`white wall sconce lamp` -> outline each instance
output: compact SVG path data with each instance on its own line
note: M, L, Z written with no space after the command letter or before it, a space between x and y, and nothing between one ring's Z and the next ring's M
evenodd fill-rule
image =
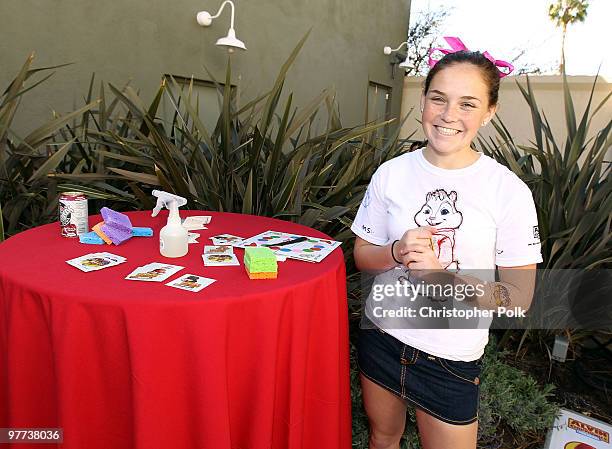
M408 45L408 41L405 41L400 44L397 48L393 49L389 46L385 46L383 50L384 54L387 55L391 55L392 52L398 52L404 45ZM410 63L408 59L408 55L406 55L406 57L403 62L399 63L398 67L401 68L405 69L407 73L411 67ZM395 63L397 62L393 61L391 63L392 65L397 64ZM401 60L401 56L399 59Z
M212 16L209 12L205 11L198 12L196 18L198 24L206 27L211 25L213 20L220 16L226 4L229 4L231 8L231 21L227 36L218 39L215 45L226 47L229 53L233 53L235 48L236 49L246 50L245 43L236 38L234 27L234 11L235 7L233 2L230 0L224 0L216 15Z

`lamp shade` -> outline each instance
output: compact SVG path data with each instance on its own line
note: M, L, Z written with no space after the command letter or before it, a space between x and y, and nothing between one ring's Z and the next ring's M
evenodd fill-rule
M233 28L230 28L226 37L219 38L216 43L216 45L221 46L229 47L229 49L236 48L243 50L246 50L246 46L243 42L236 38L235 32Z
M406 70L409 70L411 67L411 65L407 57L405 60L398 65L401 69L402 68Z

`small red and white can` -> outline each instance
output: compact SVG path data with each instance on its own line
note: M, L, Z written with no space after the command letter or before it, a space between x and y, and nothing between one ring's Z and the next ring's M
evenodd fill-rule
M87 233L89 229L88 222L88 206L86 196L80 192L65 192L60 195L59 202L59 220L61 228L61 235L64 237L70 237L74 238L81 234Z

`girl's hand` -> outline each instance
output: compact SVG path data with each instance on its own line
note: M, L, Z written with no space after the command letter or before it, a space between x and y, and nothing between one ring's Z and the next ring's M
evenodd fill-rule
M438 259L429 244L413 243L405 247L407 251L402 257L401 260L404 265L411 270L441 270L442 267Z
M412 270L436 270L443 269L434 253L431 244L431 235L436 232L436 228L428 226L413 229L406 231L399 242L396 245L396 254L405 266Z
M396 253L399 257L405 255L408 251L408 245L415 244L424 245L429 246L433 234L437 232L436 228L429 226L425 226L416 228L406 231L396 245Z

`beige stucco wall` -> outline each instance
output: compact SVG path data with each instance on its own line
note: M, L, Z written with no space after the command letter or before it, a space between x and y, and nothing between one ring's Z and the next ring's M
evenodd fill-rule
M504 123L517 143L525 144L534 139L533 127L529 108L517 85L517 81L526 88L526 76L511 76L502 79L500 87L498 115ZM564 106L562 76L530 76L529 79L540 110L544 112L549 121L558 144L562 146L567 136ZM414 139L423 139L422 128L416 120L420 119L419 102L424 77L405 77L402 104L402 114L405 115L414 106L414 110L402 127L401 134L402 139L417 129ZM588 101L595 77L587 76L569 76L568 80L578 121L581 118ZM593 118L590 128L589 136L593 135L607 124L612 115L612 98ZM609 94L612 88L612 83L600 77L596 85L593 98L591 111ZM494 128L489 125L481 130L481 135L487 137L495 134Z
M209 29L200 27L195 18L198 11L207 10L214 14L221 4L222 0L110 0L102 1L64 0L5 0L0 2L0 15L3 19L0 43L0 89L4 89L16 74L30 52L36 51L35 67L71 62L75 64L58 70L54 77L25 97L16 119L16 128L24 133L51 117L51 109L64 113L83 103L92 72L97 78L121 86L131 79L131 85L139 89L145 102L150 102L164 73L209 80L203 68L204 63L218 79L224 80L227 53L213 44L228 32L230 19L228 7ZM286 79L286 92L294 91L294 105L304 106L325 88L335 87L344 126L363 123L369 80L393 87L392 112L399 115L403 77L397 73L392 79L389 57L382 53L383 45L398 45L407 35L410 0L388 0L380 3L366 0L236 0L236 36L247 44L248 51L232 56L233 82L241 86L241 100L247 101L270 89L281 66L297 43L311 27L313 31Z

